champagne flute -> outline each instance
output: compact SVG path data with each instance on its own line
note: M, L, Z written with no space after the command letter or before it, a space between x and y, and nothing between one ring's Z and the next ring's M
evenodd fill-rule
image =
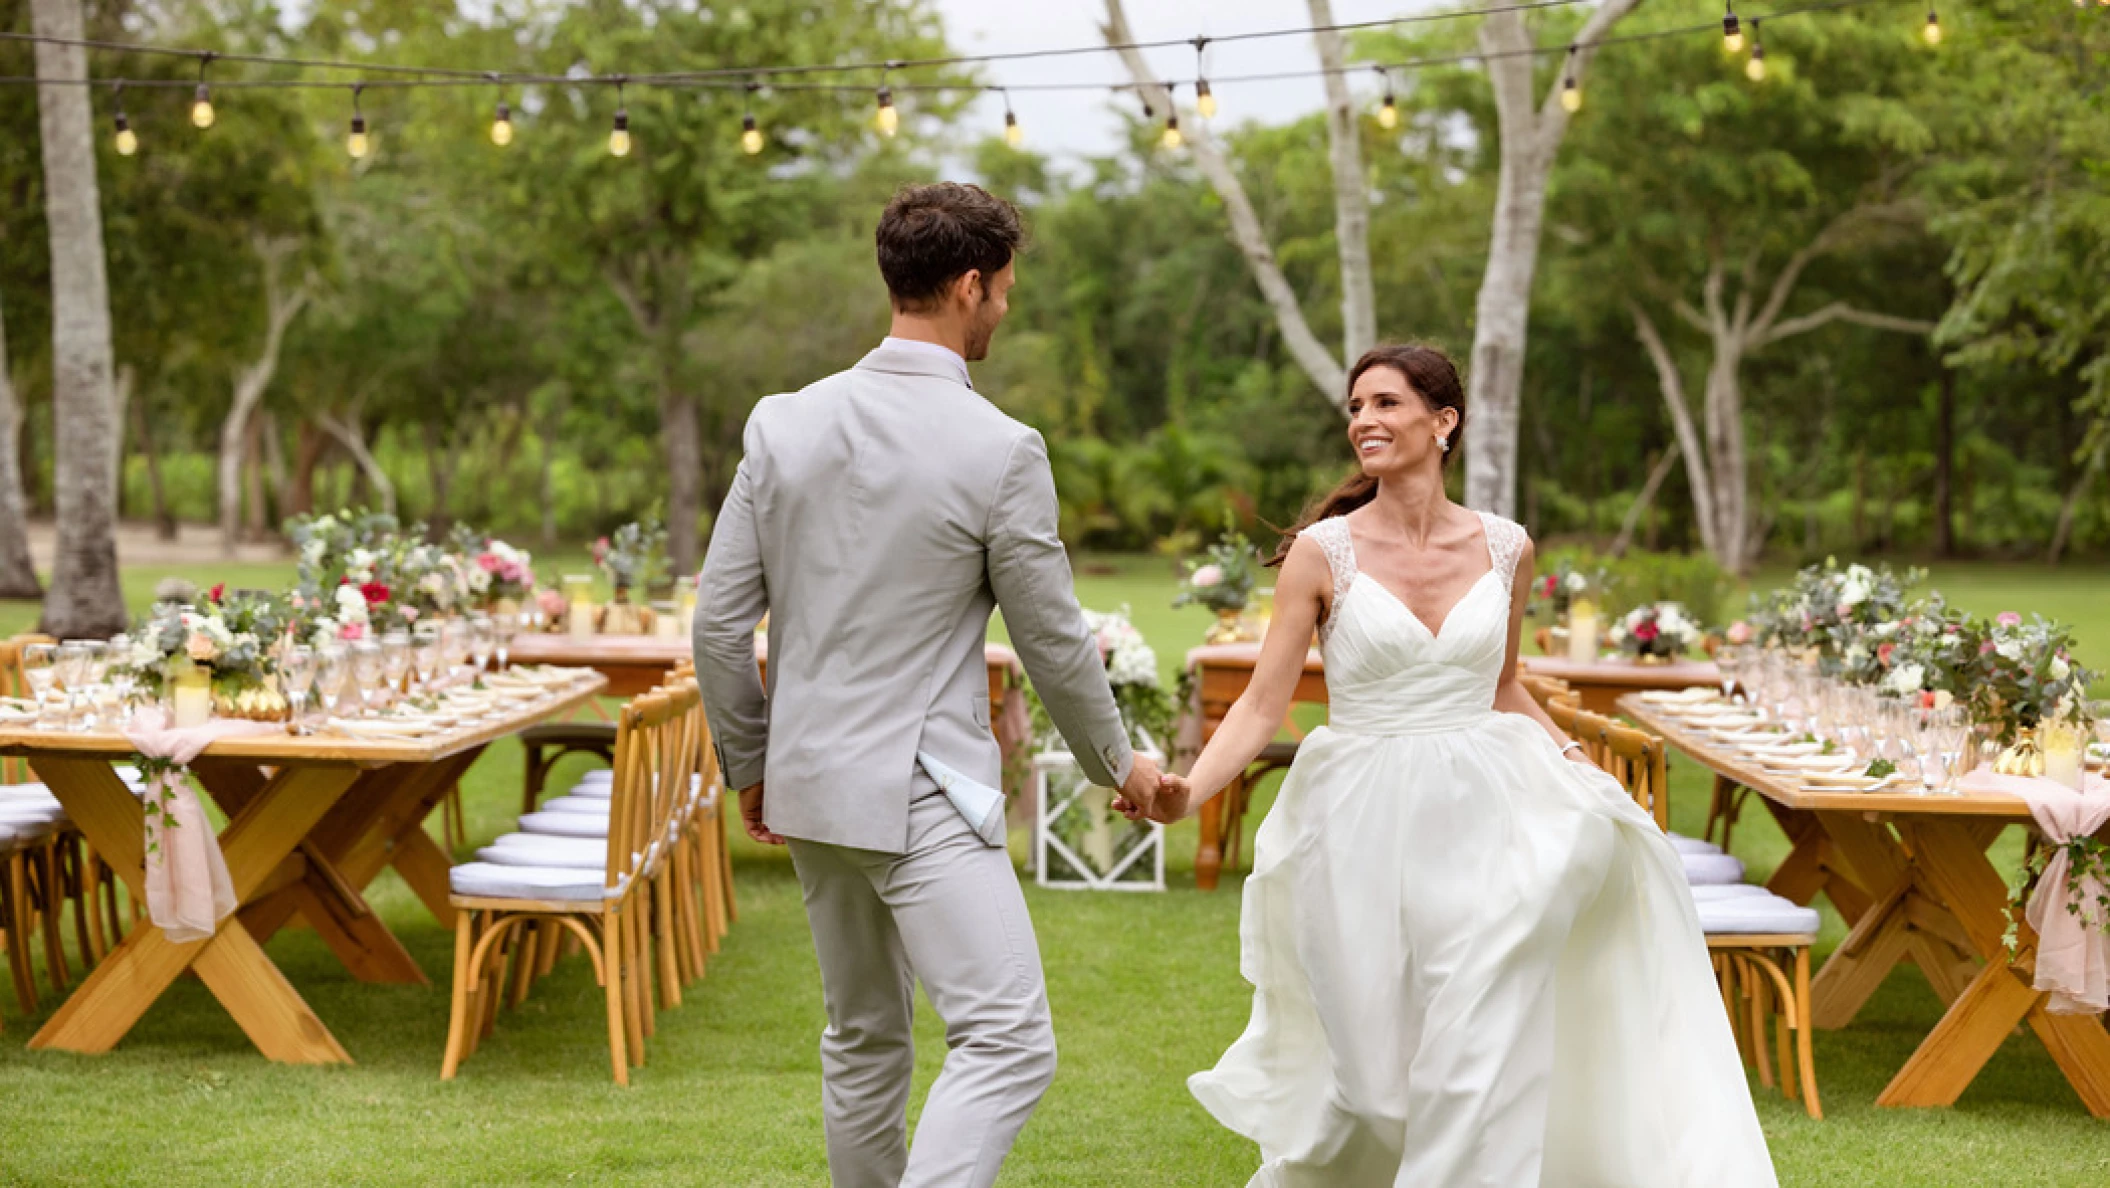
M63 688L62 719L64 729L70 731L87 730L86 723L79 720L82 712L81 707L90 669L90 655L87 641L69 640L61 643L58 648L56 668L57 678Z
M317 650L314 683L326 719L335 716L343 691L348 661L347 653L341 645L329 644Z
M110 662L110 648L106 641L90 640L83 643L86 653L83 662L82 695L85 707L83 729L93 730L104 723L104 705L108 697L107 678Z
M446 622L441 629L442 651L446 664L450 682L458 680L467 663L471 648L468 625L465 620L455 619Z
M411 636L405 632L395 631L383 635L380 642L385 683L385 699L392 703L403 689L405 679L412 668Z
M514 613L502 612L491 617L496 666L499 671L508 668L510 643L520 629L521 617Z
M46 708L50 693L58 679L57 657L59 648L53 644L31 644L23 647L18 655L18 663L37 707L38 716L34 728L38 730L48 730L56 728L45 720Z
M477 615L470 619L468 625L470 653L475 671L475 678L479 683L492 658L495 646L496 632L492 622L487 616Z
M418 623L413 632L413 659L420 683L428 689L434 687L440 673L442 661L442 645L440 624L435 621Z
M293 734L307 734L308 730L303 721L308 698L318 676L319 658L314 649L299 644L285 648L279 663L280 680L291 708L291 729Z
M381 647L372 641L362 640L352 646L350 659L352 674L360 698L360 709L364 711L374 708L375 695L384 675L385 664Z
M1718 671L1721 690L1724 701L1734 704L1742 653L1736 646L1726 644L1717 649L1715 660Z
M120 634L112 637L108 645L108 683L115 697L118 710L128 713L134 702L137 690L137 680L131 657L134 644L128 635Z

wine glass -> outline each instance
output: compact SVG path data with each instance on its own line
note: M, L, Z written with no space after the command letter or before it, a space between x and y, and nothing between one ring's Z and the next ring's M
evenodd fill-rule
M470 618L468 625L470 655L473 662L476 680L480 681L492 658L496 642L496 630L491 620L482 614Z
M107 649L107 680L118 710L128 712L134 703L137 692L137 680L131 657L134 644L127 634L112 636Z
M405 679L411 670L412 662L412 646L410 634L397 631L382 635L379 645L382 653L383 674L385 679L385 699L392 702L403 689Z
M341 645L330 644L316 650L314 684L326 719L335 715L343 692L348 660L347 652Z
M55 728L45 721L46 706L50 692L58 679L57 659L58 647L53 644L29 644L18 653L18 663L37 707L38 715L35 729L47 730Z
M92 730L105 723L104 707L109 695L107 681L111 658L111 652L108 642L101 640L90 640L83 643L86 653L83 663L83 676L81 692L84 703L84 729Z
M1738 683L1739 672L1743 656L1741 650L1732 645L1722 645L1717 651L1715 658L1723 699L1733 704Z
M508 667L509 650L512 639L521 629L521 615L509 612L501 612L491 617L496 668L502 670Z
M351 650L350 661L353 680L357 687L361 710L374 708L375 694L384 677L385 663L382 648L372 641L362 640L354 644Z
M2094 738L2097 748L2102 754L2102 761L2106 774L2110 776L2110 699L2086 701L2084 708L2092 721Z
M1940 753L1943 778L1938 794L1957 795L1956 781L1965 772L1961 764L1965 748L1973 738L1972 724L1959 705L1952 704L1933 711L1930 716L1933 722Z
M412 638L413 660L420 683L429 689L434 686L440 674L442 661L441 625L436 621L418 623L414 629Z
M296 734L309 733L303 721L307 700L319 673L319 659L315 650L306 646L294 645L284 649L279 664L280 681L291 708L292 732Z
M91 659L88 641L68 640L59 645L55 667L58 681L63 688L62 719L65 730L87 730L87 723L81 720L83 697L89 678Z
M450 682L459 678L462 670L466 667L471 648L469 627L466 621L458 619L446 621L442 628L442 653L447 665Z

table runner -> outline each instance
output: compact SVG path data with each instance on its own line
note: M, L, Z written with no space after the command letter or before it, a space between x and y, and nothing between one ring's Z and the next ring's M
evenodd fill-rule
M145 886L149 917L171 942L180 944L208 939L216 933L218 924L235 910L238 901L214 831L186 778L187 765L214 741L223 738L259 735L285 729L279 724L220 718L195 727L173 728L164 710L149 707L132 715L123 731L144 759L161 761L142 765L148 780L144 795L157 801L160 810L146 812Z
M2106 933L2101 899L2110 891L2094 873L2085 874L2068 889L2071 866L2068 846L2074 839L2092 835L2110 822L2110 782L2095 773L2087 776L2085 793L2048 779L2000 775L1982 768L1969 773L1959 784L1965 791L2009 793L2027 802L2036 823L2052 845L2051 855L2026 909L2028 923L2039 933L2034 988L2049 994L2048 1011L2063 1014L2096 1014L2110 1008L2110 933Z

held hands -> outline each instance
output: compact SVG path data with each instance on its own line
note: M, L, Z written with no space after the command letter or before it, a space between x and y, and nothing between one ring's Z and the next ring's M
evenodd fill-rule
M750 787L741 789L739 794L741 814L745 829L750 838L762 844L780 846L785 844L785 839L769 830L764 823L764 784L758 783Z
M1169 773L1158 772L1152 763L1153 786L1149 799L1141 801L1126 788L1112 803L1112 807L1131 820L1144 818L1168 825L1183 819L1193 810L1193 789L1187 778ZM1135 784L1135 773L1131 773L1130 785ZM1138 767L1147 760L1138 759Z
M1112 807L1132 820L1149 812L1159 794L1159 787L1162 774L1155 761L1142 754L1134 755L1130 773L1120 789Z

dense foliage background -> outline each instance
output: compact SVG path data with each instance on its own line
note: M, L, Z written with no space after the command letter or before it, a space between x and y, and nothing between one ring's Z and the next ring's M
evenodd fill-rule
M637 152L617 161L604 148L614 98L601 89L367 91L377 151L356 163L341 148L349 91L221 91L217 127L194 132L180 90L123 96L143 148L127 160L104 140L100 167L125 418L124 509L131 518L215 518L214 459L236 382L264 351L267 258L282 292L306 289L247 440L242 522L257 534L308 508L392 501L407 518L469 519L531 542L592 536L654 504L695 509L698 540L736 464L743 414L759 398L854 362L886 327L868 236L879 206L905 180L971 175L1027 208L1036 241L980 388L1049 435L1072 543L1093 548L1191 548L1225 517L1280 523L1349 465L1337 415L1287 358L1205 181L1140 118L1125 152L1061 166L965 125L930 95L905 98L902 137L873 136L868 105L826 95L764 93L755 101L770 147L741 154L739 93L629 92ZM1528 364L1519 508L1539 535L1610 543L1676 436L1640 320L1655 326L1697 417L1727 367L1747 441L1752 515L1775 561L1842 551L2033 556L2110 553L2110 294L2110 12L2031 0L1993 0L1942 13L1948 38L1927 47L1917 6L1888 4L1766 23L1768 78L1754 84L1712 37L1661 38L1602 53L1554 177ZM321 0L297 10L258 0L108 0L89 5L95 35L236 49L562 72L917 56L944 46L944 28L919 0L459 4L404 0ZM1395 132L1365 120L1380 333L1467 351L1496 171L1491 98L1469 64L1408 74ZM50 509L49 296L33 90L0 89L0 286L31 507ZM1325 130L1320 115L1221 131L1320 338L1340 338ZM1939 329L1933 336L1841 318L1730 352L1707 303L1764 302L1799 252L1806 256L1781 317L1809 319L1833 305ZM1632 528L1635 543L1664 550L1701 546L1686 467L1672 464ZM1359 54L1390 60L1469 47L1470 21L1363 37ZM1670 0L1630 18L1622 33L1709 20L1708 4ZM98 73L174 77L188 64L97 54ZM694 440L694 491L669 489L668 442ZM513 105L516 143L494 149L488 123L499 99ZM0 44L0 75L31 75L27 46ZM0 29L28 30L27 3L0 0ZM1540 41L1559 45L1575 15L1546 14Z

